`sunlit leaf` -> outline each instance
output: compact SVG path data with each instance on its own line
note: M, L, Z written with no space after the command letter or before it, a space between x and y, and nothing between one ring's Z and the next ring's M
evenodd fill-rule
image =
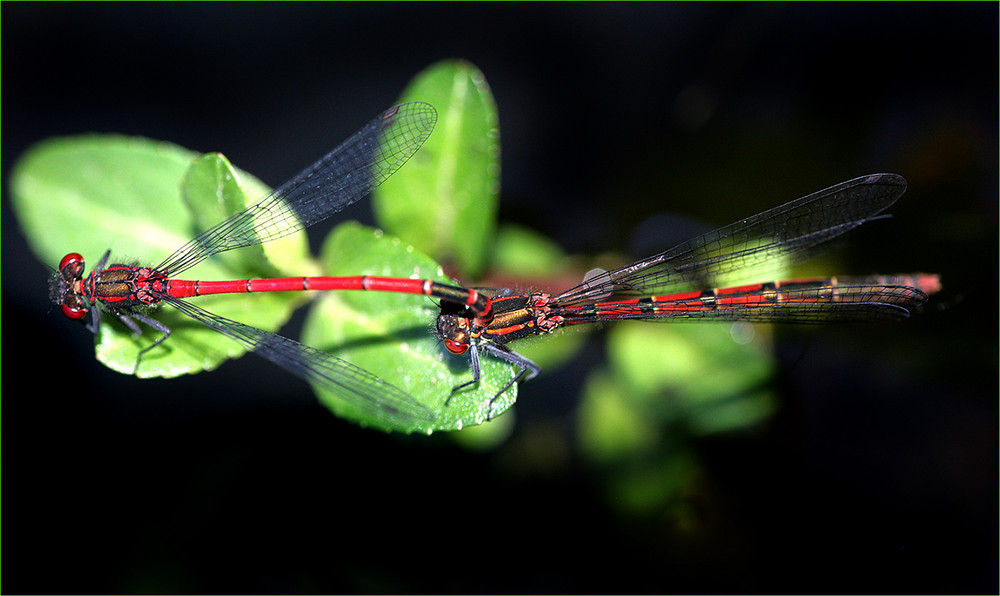
M494 232L500 181L500 146L498 116L495 102L482 73L469 62L450 60L437 63L420 73L406 89L401 101L420 100L434 105L439 116L435 131L407 167L409 171L404 179L397 176L389 180L374 194L373 205L379 225L387 231L403 239L440 262L455 263L462 275L474 279L485 267Z
M425 296L381 292L346 291L325 293L311 310L303 335L304 342L361 367L396 386L436 413L434 423L390 429L423 432L458 429L484 422L488 416L496 417L512 405L518 390L514 385L490 406L490 401L515 374L514 367L490 357L481 357L482 375L479 383L449 397L453 387L471 380L472 374L467 356L452 356L433 333L432 326L439 310L436 302ZM324 244L322 258L325 273L332 276L365 275L430 279L448 283L439 266L428 257L399 240L353 222L347 222L337 227ZM367 425L378 426L379 422L349 403L322 392L320 398L339 415Z

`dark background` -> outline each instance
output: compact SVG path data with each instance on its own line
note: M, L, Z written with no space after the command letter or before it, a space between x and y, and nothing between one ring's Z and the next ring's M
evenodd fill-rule
M610 591L615 592L997 592L997 327L995 319L997 227L997 4L971 4L240 4L3 4L3 372L3 588L8 592ZM483 70L499 104L503 149L501 219L529 224L573 252L622 250L654 241L633 234L647 216L669 212L720 225L849 178L877 171L900 172L910 184L891 221L852 236L841 258L855 272L933 271L941 273L945 289L920 316L900 325L779 331L778 414L749 431L695 439L689 446L698 463L682 493L685 515L628 513L604 495L609 475L580 456L571 429L578 367L549 371L521 389L513 435L485 452L463 449L450 436L400 437L357 428L326 413L297 380L248 356L211 374L165 381L141 381L111 372L94 361L89 333L66 321L46 304L46 267L29 250L9 206L8 172L24 149L49 136L97 131L144 135L202 151L224 151L235 164L275 186L321 155L395 100L412 76L440 58L465 57ZM597 366L603 355L595 340L574 366Z

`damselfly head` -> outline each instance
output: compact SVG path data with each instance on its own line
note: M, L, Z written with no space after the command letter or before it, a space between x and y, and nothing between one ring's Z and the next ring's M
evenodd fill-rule
M59 305L64 315L68 318L75 320L83 319L87 312L87 301L77 290L85 269L85 259L77 253L70 253L63 257L60 262L58 271L52 274L49 285L49 295L52 302Z
M454 314L448 314L443 312L437 317L436 330L438 335L444 342L446 349L453 354L462 354L468 351L471 339L470 330L470 322L469 318Z

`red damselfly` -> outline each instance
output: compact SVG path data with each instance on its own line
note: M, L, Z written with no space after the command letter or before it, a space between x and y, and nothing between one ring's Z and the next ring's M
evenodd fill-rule
M218 253L268 242L295 233L326 218L369 194L414 155L431 133L438 117L430 104L415 102L395 106L378 116L327 155L272 192L266 198L196 236L155 267L109 264L107 252L86 277L84 259L78 252L65 255L50 283L50 296L68 318L83 321L89 313L88 329L97 333L102 309L112 313L136 334L141 333L140 322L160 332L160 337L138 354L136 371L143 355L169 338L170 329L142 311L163 301L205 325L245 345L250 350L315 385L355 405L389 427L409 427L434 421L434 413L403 391L367 371L331 355L279 335L221 317L181 299L189 297L225 293L309 290L372 290L422 294L470 306L480 313L489 312L489 299L473 290L422 280L372 277L319 277L217 281L177 280L176 276Z
M811 254L813 248L873 219L897 200L907 188L903 177L893 174L876 174L853 179L798 199L685 242L664 252L612 270L592 272L581 284L555 295L539 292L520 294L504 289L478 289L492 300L490 312L443 301L436 329L449 351L456 354L469 353L474 379L455 388L452 393L478 382L480 351L514 364L519 370L493 400L520 380L530 380L541 371L535 363L506 347L512 341L551 332L563 326L633 319L652 321L687 320L716 320L779 323L815 323L833 321L902 320L940 287L936 274L912 274L800 279L718 288L716 281L737 279L741 272L759 273L783 264L798 262Z

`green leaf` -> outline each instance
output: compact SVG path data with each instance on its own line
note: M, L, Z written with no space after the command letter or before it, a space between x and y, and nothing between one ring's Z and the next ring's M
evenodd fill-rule
M237 172L221 156L211 155L192 162L197 154L167 143L116 135L90 135L50 139L30 149L15 168L12 185L15 208L33 251L53 266L67 251L81 252L93 268L107 248L111 250L111 262L154 266L205 227L264 196L268 189L255 179ZM171 338L138 360L139 352L162 336L157 330L146 327L138 337L110 314L103 315L96 351L98 360L116 371L146 377L169 377L216 368L223 360L243 354L243 347L170 308L145 311L171 330ZM194 299L216 313L267 329L275 329L288 318L299 296L271 294L206 297ZM238 279L273 271L261 258L254 267L245 260L210 259L184 276L195 279ZM305 238L299 238L274 248L283 255L304 254ZM203 220L198 223L188 205L199 212ZM241 186L240 179L247 179L247 191ZM206 210L207 205L215 206L216 211Z
M774 409L774 396L759 393L758 388L764 385L773 373L770 326L720 322L716 324L622 324L610 329L608 343L610 360L619 382L628 387L628 393L642 404L647 416L653 416L663 422L680 422L697 435L749 426L767 418Z
M224 155L216 152L202 156L195 160L185 173L182 183L183 198L193 223L193 232L197 233L203 231L260 200L269 193L270 189L256 178L235 168ZM245 276L272 277L283 274L301 276L315 273L318 269L310 254L306 234L293 234L283 238L262 244L222 253L212 259L227 263L228 269L245 272Z
M681 518L691 515L682 494L697 482L700 465L687 443L694 436L745 429L772 415L777 401L767 383L773 372L770 327L742 323L682 324L659 324L644 322L623 322L608 329L609 366L589 374L577 415L577 435L582 451L605 471L603 486L610 504L619 510L637 515L663 514L667 510Z
M467 61L449 60L433 65L418 75L403 94L403 101L417 100L429 102L438 110L439 118L434 132L414 159L408 164L406 178L395 176L383 184L373 195L373 206L378 223L387 231L403 239L439 261L456 264L464 276L475 278L484 268L489 255L495 223L500 180L500 138L496 104L481 72Z
M169 144L143 138L112 135L85 135L54 138L38 143L25 153L13 170L11 188L13 202L19 221L33 251L40 260L55 267L61 257L72 250L81 253L94 263L106 249L128 258L162 258L191 238L190 230L164 223L182 221L187 218L186 209L179 199L180 180L197 153Z
M610 464L623 459L643 456L658 446L660 429L656 420L648 415L646 409L631 396L629 389L604 370L599 369L588 375L583 391L583 396L577 412L578 421L578 436L583 452L598 463Z
M468 357L451 355L434 335L431 326L440 310L435 302L426 296L377 292L326 292L313 307L307 319L303 335L304 343L323 350L369 371L406 392L438 415L430 424L387 426L359 408L332 395L320 392L320 399L339 416L367 425L390 430L428 432L459 429L484 422L487 416L496 417L513 405L518 390L515 384L490 406L489 402L516 373L513 366L485 355L481 356L482 375L479 383L449 397L452 388L472 379ZM326 240L321 257L325 274L333 276L350 275L370 275L428 279L451 283L433 260L400 240L354 222L347 222L337 227Z
M550 239L529 228L515 224L505 224L500 227L496 236L494 254L495 268L504 273L521 277L530 276L551 276L566 266L566 256L561 247Z

